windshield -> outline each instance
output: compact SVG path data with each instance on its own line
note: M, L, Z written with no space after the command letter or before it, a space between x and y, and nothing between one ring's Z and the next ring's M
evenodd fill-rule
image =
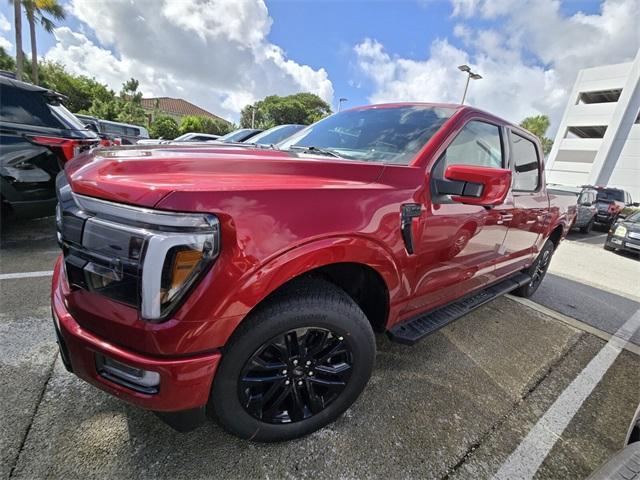
M610 202L613 201L617 201L624 202L624 192L620 190L603 190L598 192L597 197L597 201L606 201Z
M346 111L332 115L301 131L277 146L284 150L305 147L316 147L316 151L320 149L328 150L343 158L364 161L408 165L417 153L456 110L449 108L440 108L425 106L401 106L397 107L378 107Z
M249 143L261 145L270 145L282 142L295 133L306 127L303 125L282 125L270 129L263 132L246 140L246 143Z
M240 129L229 133L219 138L218 137L218 141L227 142L241 142L249 138L254 134L260 132L260 130L254 129Z
M635 223L640 223L640 211L638 211L627 217L624 221Z

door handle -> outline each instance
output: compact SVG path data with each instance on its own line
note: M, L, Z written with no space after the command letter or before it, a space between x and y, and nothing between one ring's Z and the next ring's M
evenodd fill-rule
M412 230L413 218L420 217L422 210L421 204L410 203L412 204L403 204L401 208L401 231L406 250L409 255L414 253L413 233Z

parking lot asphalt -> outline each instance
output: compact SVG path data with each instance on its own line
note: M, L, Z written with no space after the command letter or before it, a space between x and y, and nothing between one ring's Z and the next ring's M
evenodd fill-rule
M377 338L378 353L374 375L362 396L337 422L305 438L282 444L257 444L235 439L211 422L188 434L176 433L150 413L128 406L67 373L58 358L49 309L49 276L39 277L0 279L0 361L1 395L0 474L1 478L491 478L511 463L519 446L526 445L540 423L601 354L612 346L604 339L551 317L507 297L494 301L412 347L395 344L382 335ZM640 401L640 357L631 349L623 349L610 359L612 364L575 410L543 458L535 478L584 478L621 446L634 410ZM569 239L558 251L552 263L553 274L542 284L551 288L534 300L611 334L631 315L636 299L629 284L640 262L605 251L595 245ZM20 223L2 229L0 273L49 272L57 254L52 219ZM600 293L619 296L601 300L609 308L614 300L623 302L609 313L597 304L584 304L586 298L597 298ZM569 264L584 256L591 259L602 256L574 268ZM601 279L616 275L609 290ZM616 273L585 268L604 269L613 264Z

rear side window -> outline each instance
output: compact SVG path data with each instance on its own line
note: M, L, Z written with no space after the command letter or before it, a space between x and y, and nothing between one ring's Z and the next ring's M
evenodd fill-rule
M521 191L534 191L538 189L540 175L537 149L535 143L513 132L511 133L512 149L512 153L514 161L514 174L513 189Z
M41 92L26 90L3 84L2 89L2 100L0 103L0 119L4 122L54 128L63 128L63 124L52 112L46 98Z
M444 168L450 165L469 165L498 168L502 168L503 164L502 145L500 132L500 128L494 125L478 121L471 121L463 127L451 144L448 146L445 155Z

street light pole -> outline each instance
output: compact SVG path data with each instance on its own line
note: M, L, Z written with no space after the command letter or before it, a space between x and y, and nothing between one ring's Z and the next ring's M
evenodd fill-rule
M476 73L472 72L468 65L462 65L458 66L459 70L467 73L467 77L464 91L462 99L461 104L464 104L466 97L468 89L469 83L471 79L478 80L483 78L482 76Z
M341 107L342 103L348 101L348 99L346 98L339 98L338 108L338 112L342 111L341 110Z

